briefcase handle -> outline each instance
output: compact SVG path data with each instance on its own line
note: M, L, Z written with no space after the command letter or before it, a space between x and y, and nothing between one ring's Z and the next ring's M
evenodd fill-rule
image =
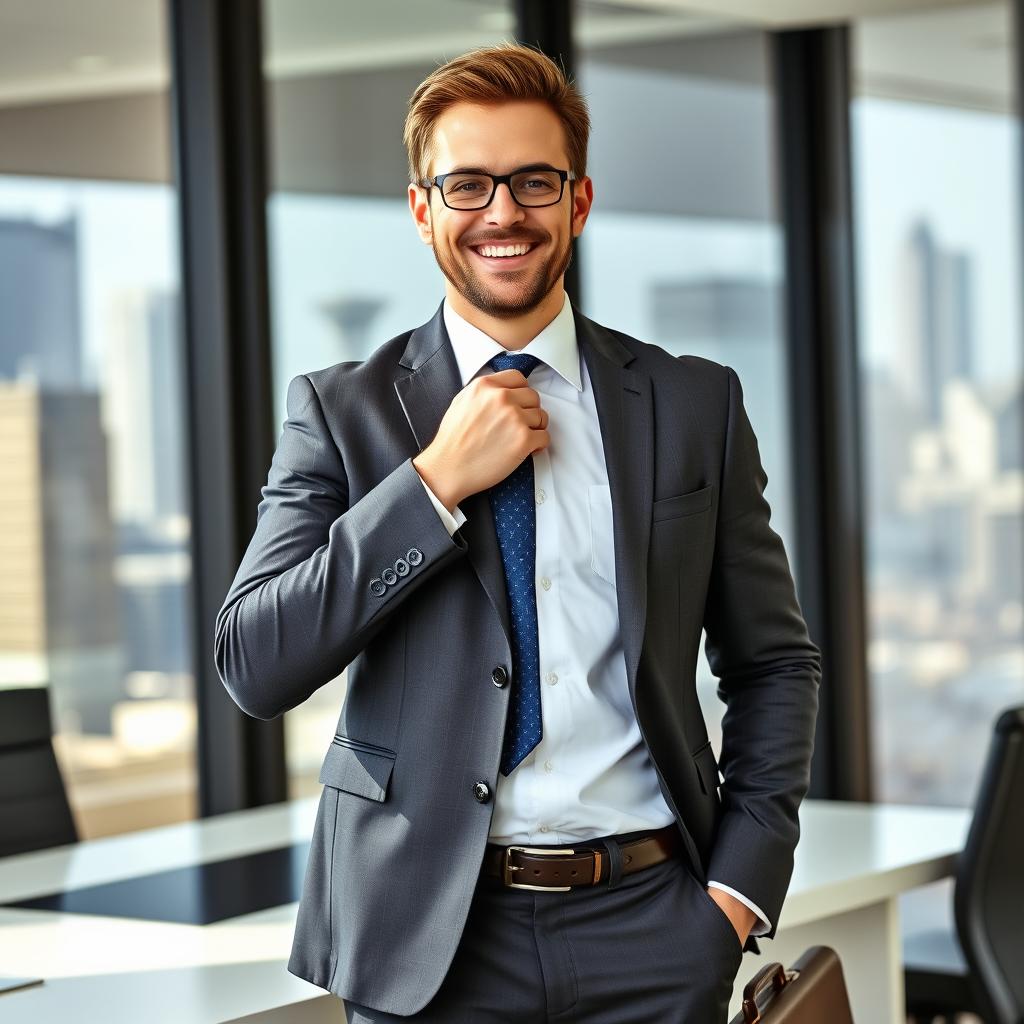
M773 962L762 968L744 987L742 1008L744 1024L757 1024L761 1021L761 1017L756 1000L757 995L770 984L776 992L780 991L798 976L800 972L796 970L786 970L781 962Z

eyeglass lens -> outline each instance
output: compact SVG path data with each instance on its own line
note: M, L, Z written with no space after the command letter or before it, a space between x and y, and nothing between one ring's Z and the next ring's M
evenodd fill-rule
M448 174L443 183L444 198L448 205L460 209L470 209L482 207L490 200L494 185L492 179L484 174ZM546 205L556 202L560 196L563 183L558 173L542 171L519 172L511 177L511 187L515 198L524 205Z

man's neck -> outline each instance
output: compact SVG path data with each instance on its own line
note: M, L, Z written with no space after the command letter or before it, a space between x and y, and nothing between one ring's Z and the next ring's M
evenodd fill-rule
M497 318L482 312L467 302L465 298L448 284L446 290L446 300L459 315L500 344L508 351L520 350L542 331L560 312L565 301L563 284L561 280L535 309L522 316L511 319Z

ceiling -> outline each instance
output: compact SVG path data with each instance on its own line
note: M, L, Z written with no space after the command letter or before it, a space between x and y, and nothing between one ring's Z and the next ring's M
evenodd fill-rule
M754 27L797 27L854 20L855 26L853 59L856 92L1000 110L1012 110L1011 24L1009 2L953 3L940 0L704 0L619 0L608 2L578 1L577 28L582 49ZM13 106L92 96L145 92L168 87L168 65L164 2L157 0L0 0L0 105ZM471 47L511 37L513 26L509 0L376 0L371 4L349 0L265 0L266 73L277 78L325 71L439 61Z

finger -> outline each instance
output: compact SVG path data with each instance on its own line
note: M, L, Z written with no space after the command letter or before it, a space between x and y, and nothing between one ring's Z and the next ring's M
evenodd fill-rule
M496 382L504 386L509 386L520 387L527 383L527 378L521 371L515 368L508 368L489 375L491 378L495 378Z

